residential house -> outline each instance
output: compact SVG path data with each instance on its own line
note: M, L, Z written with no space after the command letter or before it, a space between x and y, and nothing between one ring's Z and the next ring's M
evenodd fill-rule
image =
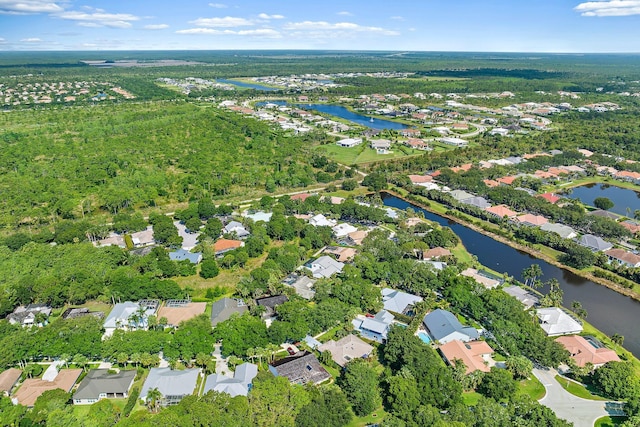
M94 246L98 247L111 246L117 246L121 248L126 248L126 244L123 236L119 234L111 232L107 238L95 241L92 242Z
M225 253L239 248L244 246L245 242L238 240L227 239L221 238L216 241L213 246L216 257L222 257Z
M384 288L381 290L384 309L391 312L409 316L414 316L413 309L416 303L423 301L423 298L418 296L401 291L388 288Z
M538 215L528 214L524 214L516 217L516 223L527 226L539 227L549 222L545 217Z
M308 193L297 193L299 194L292 195L289 200L302 202L307 201L305 200L313 195L309 193Z
M460 273L463 276L472 278L478 283L484 286L485 288L490 289L496 288L504 282L504 280L489 273L485 271L479 270L472 268L468 268Z
M272 212L257 211L251 213L247 211L246 211L241 215L243 216L250 219L255 223L256 222L262 221L266 223L268 223L273 214Z
M13 388L16 384L20 378L22 374L22 370L14 368L10 368L0 373L0 396L9 396Z
M394 316L386 310L382 310L374 316L369 315L363 316L359 316L352 321L352 325L364 338L376 341L380 343L385 343L389 329L394 320Z
M200 369L171 370L170 368L151 368L149 373L140 393L140 399L146 402L150 391L156 389L158 390L161 396L159 405L164 407L177 404L185 397L193 394L200 374Z
M315 280L303 275L300 276L294 273L286 277L283 281L284 284L291 287L295 290L296 294L308 300L312 300L316 292L312 289L315 283Z
M537 196L544 199L553 204L554 204L560 200L560 197L552 193L544 193Z
M539 305L539 298L534 294L519 286L512 285L507 287L503 288L503 291L512 296L522 303L526 309Z
M578 244L587 248L593 251L593 252L606 251L612 248L614 246L608 242L597 236L589 234L584 234L577 242Z
M347 138L340 140L335 144L341 147L351 148L356 146L362 143L362 139L360 138Z
M228 320L234 313L242 314L249 309L248 308L244 301L239 299L233 299L225 297L213 303L211 314L211 323L213 328L219 323Z
M624 171L619 171L613 176L617 179L632 182L638 184L640 184L640 173L636 172Z
M92 312L86 307L69 307L62 313L61 317L65 320L78 318L82 317L89 316L95 317L99 319L103 319L105 315L104 312L98 311Z
M357 231L357 228L349 224L345 223L340 223L332 228L333 232L333 233L336 237L337 238L344 238L350 233Z
M496 181L501 184L504 185L512 185L514 181L519 177L515 176L504 176L506 177L497 178Z
M461 200L460 203L461 203L476 207L480 209L486 209L492 206L491 205L484 197L479 196L475 196L473 197Z
M391 147L391 141L389 140L384 139L381 139L377 140L372 140L370 144L370 147L375 150L379 154L387 154L389 151Z
M368 230L358 230L347 234L345 241L348 245L353 246L358 246L362 244L362 242L369 232Z
M323 214L317 214L309 219L308 223L314 227L318 227L323 226L332 227L336 226L337 222L336 221L331 219L327 219Z
M511 210L505 205L496 205L498 206L493 206L485 209L485 211L499 218L503 218L506 217L510 219L518 215L518 213Z
M452 254L448 249L440 247L435 247L437 248L432 248L426 251L423 251L422 258L426 260L437 259L444 257L451 256Z
M497 135L503 137L507 136L509 134L509 130L504 128L499 127L495 127L497 128L493 128L490 132L489 131L490 135Z
M568 239L572 239L578 236L576 232L573 228L562 224L552 223L545 223L540 228L541 230L549 232L553 232L559 235L563 238Z
M410 182L414 185L420 185L433 182L433 177L429 175L409 175Z
M486 186L490 188L492 188L497 187L501 185L500 183L494 180L490 179L484 179L483 181ZM490 163L487 164L492 165L488 167L490 167L493 165Z
M154 234L152 226L146 228L148 229L138 232L132 233L131 238L135 248L147 246L155 244Z
M600 209L597 209L587 213L587 215L596 216L613 220L616 221L622 216L615 213Z
M399 132L401 136L407 137L410 138L419 138L421 135L421 131L418 129L401 129Z
M620 360L616 352L603 346L592 337L588 339L579 335L569 335L556 338L556 341L560 343L568 351L578 367L585 367L588 362L597 368L608 362Z
M634 220L626 220L619 223L619 224L627 229L632 233L635 235L636 234L640 232L640 223Z
M440 137L442 138L437 138L438 141L443 143L447 145L451 145L457 147L465 147L468 145L468 141L459 138L451 137Z
M583 328L581 324L558 307L551 307L547 308L541 308L536 310L537 317L539 318L540 325L547 334L549 336L554 336L576 334L582 332Z
M484 341L477 341L463 342L459 340L453 340L442 345L438 348L442 355L446 363L452 366L458 361L464 364L466 368L466 375L478 370L482 372L489 372L490 368L488 364L491 354L495 351Z
M327 278L333 275L341 272L345 264L341 262L337 261L333 258L328 256L322 256L313 261L309 264L308 269L311 270L312 274L314 278Z
M223 234L235 234L238 239L242 239L250 235L249 231L244 227L244 225L237 221L230 221L223 229Z
M463 200L469 199L475 197L474 195L463 190L454 190L450 192L449 191L449 195L455 199L456 201L460 202Z
M165 318L167 319L167 326L172 327L176 327L181 323L203 314L205 313L206 307L206 302L193 302L189 300L167 300L163 306L158 310L157 317L158 319Z
M257 376L258 370L257 365L250 363L244 363L236 367L233 377L220 374L210 374L207 378L204 386L203 395L212 390L216 392L229 394L231 397L240 396L247 396L252 387L252 381Z
M632 268L640 267L640 256L622 249L614 248L609 250L605 251L605 256L606 254L610 262L616 262L621 265Z
M475 328L463 326L453 313L441 309L437 309L424 316L423 323L431 337L434 341L438 341L443 344L456 339L465 342L477 340L479 336L478 332Z
M15 309L13 313L7 315L6 320L8 320L10 324L19 324L22 326L43 326L43 322L50 316L52 309L51 307L45 304L30 304L26 306L20 306Z
M288 297L285 294L281 295L272 296L256 299L256 304L259 306L265 307L265 316L270 317L275 316L275 310L277 306L282 304L288 301Z
M329 351L333 360L340 366L343 367L351 360L359 358L368 358L374 348L353 334L350 334L337 341L330 340L316 348L321 352Z
M127 398L130 390L134 382L137 372L134 370L122 370L118 372L113 372L108 369L91 369L81 382L73 396L73 401L74 405L85 405L92 404L102 399L109 398Z
M297 354L277 361L271 364L269 368L273 375L285 377L293 384L319 384L331 378L331 376L319 362L313 353L305 351Z
M334 256L337 261L344 263L349 262L353 260L357 252L355 249L346 247L335 247L331 246L324 249L323 253Z
M116 329L132 330L141 329L147 329L148 325L148 317L155 314L159 304L157 300L142 300L137 303L128 301L123 303L117 303L106 318L103 325L105 331L104 338L111 336Z
M181 248L175 251L170 252L169 255L170 260L175 261L180 261L187 260L193 264L199 264L202 260L202 253L200 252L193 253Z
M34 378L26 379L12 397L13 402L29 407L33 407L38 397L47 391L51 390L60 389L68 393L73 387L83 371L82 369L65 369L58 371L56 365L51 365L44 374L42 378Z
M422 150L429 150L429 148L428 144L423 141L423 140L415 138L409 138L408 140L404 142L405 145L413 149Z

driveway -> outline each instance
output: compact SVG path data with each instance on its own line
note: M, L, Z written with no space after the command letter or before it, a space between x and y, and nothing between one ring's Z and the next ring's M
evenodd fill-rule
M618 402L599 401L589 400L577 397L565 390L562 386L554 377L559 373L554 369L540 369L534 368L533 373L544 386L546 390L546 394L543 398L539 400L539 403L552 409L558 417L574 423L574 427L592 427L597 419L606 416L615 416L624 415L618 408Z

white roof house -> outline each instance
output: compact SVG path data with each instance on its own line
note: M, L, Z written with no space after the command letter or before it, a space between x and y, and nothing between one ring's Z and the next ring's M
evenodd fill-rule
M227 234L228 233L235 233L238 238L242 238L250 235L249 231L247 231L243 224L237 221L231 221L224 227L223 232L223 233Z
M357 231L357 228L349 224L345 223L341 223L333 227L333 232L335 236L339 238L344 237L353 232Z
M612 244L606 241L599 237L589 234L585 234L578 240L578 244L587 248L595 252L600 251L606 251L612 248L613 246Z
M548 308L542 308L537 310L537 315L540 321L540 325L547 334L549 336L554 336L572 334L577 334L582 332L583 328L581 324L566 313L561 309L557 307L550 307Z
M250 363L244 363L238 366L237 366L233 377L226 376L221 374L212 374L207 377L203 393L206 393L211 390L222 393L226 393L233 397L241 395L246 397L251 388L253 379L255 378L258 372L258 368L257 365Z
M172 370L169 368L151 368L148 376L142 388L140 395L141 400L146 401L149 391L156 389L161 393L162 397L160 404L163 406L174 405L178 403L185 397L192 394L196 386L200 370L198 369Z
M329 256L322 256L311 262L309 269L311 271L314 278L327 278L333 275L341 272L345 264L341 262L337 261L333 258Z
M313 227L325 226L332 227L336 226L336 221L334 220L328 219L322 214L317 214L308 220L309 224L315 226Z
M155 314L156 309L148 308L143 308L144 312L140 312L141 306L137 303L128 301L123 303L117 303L106 318L103 325L105 332L104 337L110 337L116 329L146 329L148 316ZM139 313L141 313L141 318L135 320L134 317Z
M415 295L389 288L384 288L381 290L382 294L382 299L385 310L401 314L407 314L417 302L423 301L423 298Z
M152 226L148 226L147 229L139 232L132 233L131 235L132 241L135 247L141 247L150 245L155 243L153 230Z
M347 148L353 147L362 143L362 139L360 138L347 138L340 140L335 144L342 147L349 147Z
M571 239L577 237L577 234L574 229L568 226L562 224L552 223L546 223L539 228L544 231L551 232L555 232L563 238L567 239Z

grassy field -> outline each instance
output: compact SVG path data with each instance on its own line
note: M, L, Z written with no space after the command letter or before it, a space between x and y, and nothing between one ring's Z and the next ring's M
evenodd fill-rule
M587 387L583 385L574 382L566 379L558 375L554 378L562 385L564 389L575 396L585 399L601 401L609 400L602 397L591 393Z
M470 406L475 406L478 402L482 395L474 391L470 392L464 392L462 395L463 401L465 405Z
M612 427L621 426L626 419L626 417L612 417L606 416L595 421L594 427Z
M519 382L519 393L526 394L536 401L544 397L546 393L544 386L540 382L535 376L531 375L530 378Z
M373 424L377 424L381 422L384 418L386 416L386 412L384 410L382 406L375 411L371 414L365 417L355 417L346 427L362 427Z
M392 151L387 154L379 154L374 150L367 146L362 145L351 148L341 147L334 145L321 145L316 149L333 160L339 163L348 165L369 163L405 157L409 157L424 154L423 151L407 149L410 154L406 154L397 147L393 147Z

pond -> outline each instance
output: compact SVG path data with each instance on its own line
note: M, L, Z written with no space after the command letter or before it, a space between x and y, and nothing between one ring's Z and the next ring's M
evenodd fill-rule
M598 183L592 183L570 189L570 193L564 194L565 197L578 200L587 205L594 206L594 200L599 197L606 197L612 201L615 205L609 211L632 218L634 211L640 209L640 193L636 192L632 190L606 184Z
M640 310L640 303L603 286L541 260L457 223L425 210L399 198L383 193L382 198L385 205L403 210L410 207L425 214L425 218L451 228L457 234L468 251L475 256L481 264L501 273L505 273L520 280L522 271L532 264L538 264L544 273L540 280L546 281L553 278L557 279L564 294L564 306L570 306L573 301L579 301L588 313L587 320L597 328L609 336L617 333L625 336L624 347L640 358L640 329L636 325ZM549 290L542 288L543 293Z
M234 80L224 79L216 79L216 82L225 84L229 84L244 88L257 90L264 91L277 91L283 89L278 88L270 87L262 85Z
M352 122L368 128L381 130L386 129L399 130L408 128L410 126L388 120L374 118L353 112L342 106L327 104L303 104L301 107L332 115Z

